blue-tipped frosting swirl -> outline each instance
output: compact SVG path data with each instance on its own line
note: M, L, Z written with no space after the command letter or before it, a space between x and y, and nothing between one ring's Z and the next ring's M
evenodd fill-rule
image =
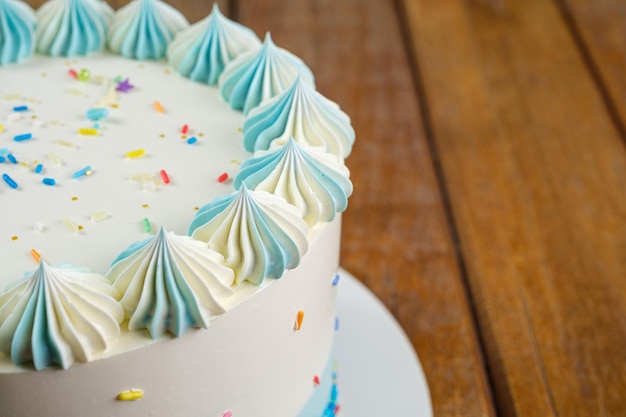
M85 362L91 359L93 354L107 350L108 342L119 337L119 323L124 319L123 309L116 300L120 296L105 277L70 267L52 267L41 261L37 270L29 276L18 281L8 288L0 297L0 351L10 356L15 365L25 365L31 362L37 370L55 366L67 368L75 361Z
M304 81L314 86L314 78L312 72L301 59L274 44L269 33L267 33L262 48L257 51L250 51L242 54L228 64L220 77L218 82L223 98L230 103L231 109L242 110L245 115L263 101L278 95L290 87L299 74Z
M134 0L117 11L113 17L108 34L108 45L112 52L118 53L125 57L142 60L151 59L158 59L165 57L168 46L174 38L175 34L189 26L188 21L180 12L171 6L159 0Z
M185 236L178 236L161 228L157 235L141 242L134 243L114 260L107 276L122 295L121 302L129 322L129 330L147 329L153 338L158 338L168 331L179 338L187 329L194 327L207 328L210 317L225 312L221 302L232 295L231 286L234 280L234 272L223 265L223 256L207 248L205 244Z
M278 96L266 101L251 111L243 125L244 147L251 152L258 150L267 150L273 144L285 144L292 137L299 143L323 148L327 151L343 158L347 157L350 153L355 139L355 133L349 117L341 110L337 104L329 100L316 91L299 76L288 90Z
M196 81L213 85L217 84L219 77L227 64L243 52L258 49L261 43L255 33L249 29L224 17L215 3L209 16L185 30L178 33L168 49L167 55L170 65L182 75Z
M297 209L280 197L261 191L250 191L243 185L237 193L218 198L200 209L191 223L189 231L193 238L207 243L209 247L224 255L226 265L234 270L236 283L241 283L245 280L255 284L261 284L265 278L280 278L286 270L296 267L308 247L308 228Z
M0 65L5 65L9 63L14 63L31 56L34 50L36 19L34 12L26 3L18 0L0 0Z
M114 11L103 1L97 0L50 0L36 11L38 21L37 32L37 51L53 56L73 56L84 55L102 50L106 43L106 36L107 28Z
M348 198L352 193L352 184L349 178L349 171L339 158L320 149L298 144L292 137L285 145L275 150L258 152L255 157L244 162L239 173L235 178L234 185L238 190L243 184L250 189L265 191L280 196L299 209L302 216L310 227L321 221L327 222L332 220L337 212L343 212L347 208Z

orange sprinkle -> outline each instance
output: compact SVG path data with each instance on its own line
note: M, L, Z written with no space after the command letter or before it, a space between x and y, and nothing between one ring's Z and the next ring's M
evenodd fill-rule
M31 256L35 259L35 261L39 263L41 260L41 256L35 249L31 249L30 254L31 252Z
M155 101L154 103L154 107L157 112L160 113L164 113L164 107L162 105L159 101Z
M298 331L302 329L301 328L304 316L304 311L300 310L299 310L297 314L297 316L296 321L294 326L294 330Z

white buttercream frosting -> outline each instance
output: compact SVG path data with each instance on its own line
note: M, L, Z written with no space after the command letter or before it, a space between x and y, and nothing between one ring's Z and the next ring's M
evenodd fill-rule
M157 59L165 56L169 43L173 40L176 33L188 27L189 23L181 13L171 6L159 0L133 0L116 12L110 25L108 33L108 45L111 51L118 53L127 58L143 59Z
M310 227L321 221L328 222L334 218L336 212L342 212L347 208L348 198L352 192L352 184L349 179L349 171L340 159L334 155L327 153L322 149L299 144L292 138L283 146L276 147L268 151L258 151L253 158L244 162L240 172L235 179L235 187L239 188L243 183L250 189L266 191L282 197L300 210L301 214Z
M283 93L262 103L257 107L251 110L243 126L245 148L250 151L267 149L273 144L285 144L292 136L297 142L309 145L321 147L343 159L349 155L355 139L355 133L348 115L343 112L337 104L326 98L318 92L302 78L298 77L290 88Z
M192 237L207 243L209 247L223 254L226 259L225 263L235 271L236 284L245 280L259 285L266 278L280 278L287 269L295 268L308 247L308 228L297 208L287 203L283 198L261 191L250 191L244 186L237 192L225 197L220 197L200 209L189 227Z
M52 366L68 367L75 361L88 361L93 354L106 350L109 342L116 339L119 334L119 324L123 319L123 309L116 300L119 294L103 276L70 267L52 267L41 261L38 270L10 286L0 297L0 350L11 357L15 364L22 365L32 362L35 368L39 370Z
M206 247L206 245L187 236L179 236L162 228L155 236L144 241L133 244L118 256L107 276L114 281L114 285L122 294L121 303L129 320L129 330L136 330L144 328L149 330L153 338L161 336L167 331L179 337L190 327L207 327L211 316L223 313L224 309L221 302L233 294L231 287L234 281L234 274L232 270L222 265L224 261L222 256Z
M218 82L223 98L228 101L233 109L242 110L245 115L263 101L278 95L290 87L299 75L307 83L314 85L314 78L311 71L302 60L286 50L276 46L272 40L270 33L267 33L262 47L259 51L251 51L241 54L227 65Z
M209 16L177 34L174 40L169 47L167 53L169 63L181 74L195 81L204 82L212 85L217 84L218 79L227 64L243 52L258 49L261 43L255 33L246 27L226 18L220 11L216 3Z
M85 55L89 53L102 50L105 46L107 27L113 14L113 10L106 2L99 0L50 0L37 10L37 50L42 53L54 56L68 56Z

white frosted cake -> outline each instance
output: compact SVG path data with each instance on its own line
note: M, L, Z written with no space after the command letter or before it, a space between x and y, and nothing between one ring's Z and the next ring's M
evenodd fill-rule
M115 12L98 0L51 0L35 12L19 0L0 0L0 198L3 216L0 231L0 416L15 417L301 417L335 416L337 395L331 350L334 331L341 214L353 189L344 162L355 140L348 116L315 90L313 74L299 58L274 44L268 33L262 43L254 32L225 18L215 6L207 18L191 26L179 12L159 0L137 0Z

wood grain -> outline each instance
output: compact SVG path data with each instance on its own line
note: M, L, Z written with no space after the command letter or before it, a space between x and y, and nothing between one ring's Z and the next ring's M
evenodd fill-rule
M421 120L419 107L399 23L391 1L307 1L285 2L279 0L240 4L237 19L260 34L270 30L276 43L302 57L315 73L318 90L341 105L352 118L358 140L348 161L355 187L344 221L342 265L364 281L392 311L407 332L419 354L429 382L436 416L489 416L494 414L470 311L459 272Z
M626 153L621 139L579 50L555 3L540 0L408 1L402 1L412 39L415 58L423 78L435 142L449 196L483 339L499 412L504 416L555 416L626 415L626 310L626 193Z

